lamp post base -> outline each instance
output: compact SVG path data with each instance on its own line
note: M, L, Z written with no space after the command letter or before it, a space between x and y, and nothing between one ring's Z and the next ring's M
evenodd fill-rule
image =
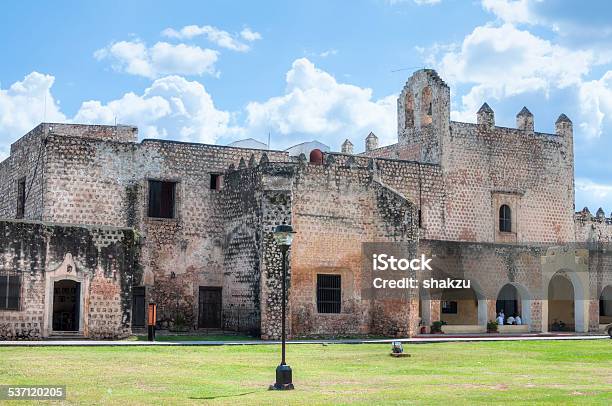
M292 371L290 366L281 364L277 367L276 372L276 380L275 384L269 386L269 390L293 390L294 386L292 382Z

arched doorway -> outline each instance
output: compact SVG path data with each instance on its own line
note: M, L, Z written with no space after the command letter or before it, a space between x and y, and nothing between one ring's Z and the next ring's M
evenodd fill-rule
M506 320L511 316L515 317L520 315L521 325L528 326L525 331L529 331L532 327L531 312L532 297L527 288L519 283L511 282L502 286L496 298L496 309L495 313L496 317L503 310Z
M576 323L575 314L575 303L574 286L571 280L565 275L561 273L557 273L550 280L548 288L548 327L550 332L561 331L574 331Z
M502 288L499 293L496 302L496 314L503 312L506 317L515 316L520 314L520 296L516 287L510 284L505 284Z
M603 289L599 298L599 324L603 325L612 324L612 285L608 285Z
M54 282L53 287L53 304L52 325L53 331L79 331L80 309L80 283L69 279L63 279Z

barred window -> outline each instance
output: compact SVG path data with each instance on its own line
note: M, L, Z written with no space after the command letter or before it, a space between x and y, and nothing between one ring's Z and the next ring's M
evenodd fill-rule
M20 295L21 287L21 279L20 275L16 274L0 273L0 310L19 310Z
M511 220L511 210L509 206L504 204L500 207L499 214L499 228L500 232L510 232L512 231Z
M341 313L341 275L319 274L317 276L317 309L318 313Z

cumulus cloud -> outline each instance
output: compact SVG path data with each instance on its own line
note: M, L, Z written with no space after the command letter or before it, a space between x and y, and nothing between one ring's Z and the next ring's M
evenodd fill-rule
M67 118L60 111L59 103L52 95L50 90L55 80L54 76L33 72L20 81L15 82L6 89L0 88L0 160L5 159L10 150L10 144L22 136L36 125L45 119L52 122L61 122Z
M169 27L162 31L162 35L169 38L182 39L191 39L199 36L203 36L209 41L220 47L240 52L245 52L250 50L250 46L239 40L237 35L233 35L225 31L209 25L200 26L196 25L183 26L179 31ZM246 41L250 42L261 39L261 34L253 31L248 27L243 29L239 36Z
M128 93L118 99L104 104L98 101L85 101L74 118L74 122L113 124L116 118L119 123L138 125L140 129L141 135L147 137L171 138L186 141L209 143L215 143L219 136L240 133L241 129L230 126L231 113L216 109L212 98L201 83L176 76L168 76L156 80L140 95Z
M158 42L151 47L138 40L132 41L119 41L110 44L106 47L98 50L93 55L98 60L110 60L115 70L153 79L165 75L175 74L190 75L217 74L215 67L218 57L218 52L214 50L201 48L197 46L182 44L170 44L166 42Z
M259 33L251 30L249 27L246 27L241 31L240 36L245 40L251 42L262 39L262 35Z
M528 92L542 92L547 96L551 88L563 88L574 85L579 85L597 59L592 50L574 50L558 45L534 35L528 31L519 29L511 24L507 23L500 26L488 25L477 27L463 39L461 44L442 54L439 58L429 56L444 78L454 85L463 83L472 85L471 89L463 96L461 110L453 112L453 119L472 120L474 113L486 98L500 99Z
M340 83L330 74L318 68L306 57L294 61L291 68L286 75L286 89L284 95L273 97L263 102L252 102L247 105L247 130L259 134L270 132L283 135L286 140L301 141L314 138L336 147L346 138L351 138L356 145L362 144L365 137L370 131L375 131L383 144L396 142L396 95L391 95L374 101L371 89Z
M579 104L583 121L580 123L580 127L587 136L594 137L602 136L605 122L612 124L612 71L608 71L598 80L586 81L581 84L579 91Z
M585 178L576 178L575 182L576 192L576 198L577 202L581 202L580 207L577 207L578 210L582 209L583 205L588 207L593 215L597 209L603 205L603 208L608 210L605 215L610 215L610 211L612 208L612 184L607 184L597 183Z
M538 18L530 6L533 1L527 0L482 0L482 5L485 10L494 14L503 21L510 23L525 23L534 24L538 22Z

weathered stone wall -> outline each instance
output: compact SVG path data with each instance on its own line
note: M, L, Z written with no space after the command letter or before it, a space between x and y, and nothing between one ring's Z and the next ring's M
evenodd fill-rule
M69 279L80 282L82 299L80 311L84 316L79 330L85 337L100 338L110 338L125 337L130 333L132 300L131 294L133 281L141 277L138 263L139 243L133 230L104 227L81 227L54 225L40 222L14 221L2 220L0 224L0 272L7 272L21 276L21 286L19 310L0 310L0 338L7 339L22 338L26 339L45 337L51 334L53 295L53 282L63 279Z
M445 238L451 240L490 242L569 242L574 240L573 209L574 200L573 169L573 155L571 151L571 135L528 134L521 130L496 127L492 129L472 124L452 122L450 143L446 143L442 164L446 196L448 204L445 214ZM513 231L509 233L499 233L499 208L503 204L509 205L513 214Z
M17 214L18 188L18 183L21 179L25 179L25 189L26 197L24 211L24 219L35 220L41 220L42 214L44 167L46 156L44 145L44 125L35 128L11 145L11 155L0 164L0 218L15 218Z
M238 166L241 160L259 159L264 151L176 142L145 140L140 144L112 142L74 137L49 135L48 140L48 155L45 209L45 221L87 224L102 224L135 228L145 237L141 258L145 273L145 280L136 282L154 287L150 291L150 299L159 304L158 313L162 327L172 326L178 314L189 329L197 327L199 286L223 287L223 218L224 212L220 191L210 189L210 173L223 174L230 165ZM148 179L176 182L176 217L171 219L152 219L147 216ZM286 160L288 154L269 150L267 156L272 160Z
M575 240L578 242L593 242L612 243L612 214L608 219L605 215L602 209L597 216L592 216L586 207L585 209L574 216L575 230Z
M262 210L261 173L258 168L241 169L226 174L222 193L223 205L224 234L223 239L223 317L224 327L232 330L249 332L255 335L259 334L261 317L260 300L261 259L262 241Z
M373 301L362 297L362 243L394 241L401 242L414 242L418 240L417 213L414 204L397 192L390 189L376 179L375 169L335 160L336 156L328 155L325 165L301 164L297 172L293 184L292 222L296 233L291 255L291 333L296 336L342 336L368 334L408 335L414 312L406 311L411 303L406 299L400 303L383 299ZM317 274L337 274L341 276L342 290L341 314L318 314L316 304L316 284Z

